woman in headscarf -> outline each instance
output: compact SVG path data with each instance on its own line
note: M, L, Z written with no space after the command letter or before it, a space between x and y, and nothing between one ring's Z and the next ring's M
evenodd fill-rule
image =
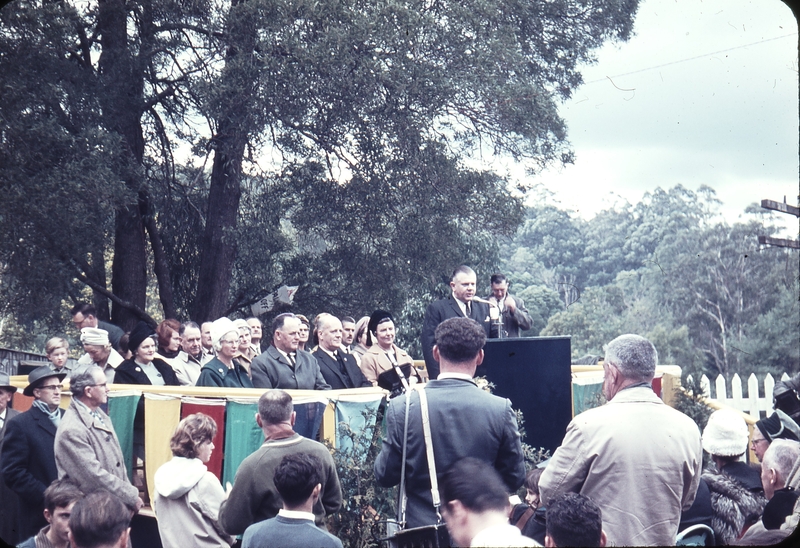
M364 375L375 386L379 385L395 394L404 392L410 383L419 382L421 378L413 365L413 360L408 353L398 347L394 344L395 334L395 326L390 312L376 309L370 317L367 338L369 347L361 359L360 367Z
M355 343L352 352L356 357L359 365L363 356L369 348L368 343L368 326L370 318L369 316L363 316L356 324L354 339Z
M238 353L240 341L240 333L238 329L230 319L223 317L213 322L211 330L212 344L217 356L205 364L202 369L199 377L196 386L247 388L253 388L252 382L246 371L235 357Z

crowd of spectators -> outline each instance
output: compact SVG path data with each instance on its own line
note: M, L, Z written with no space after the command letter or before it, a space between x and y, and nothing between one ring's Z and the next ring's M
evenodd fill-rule
M261 447L242 461L233 483L224 487L208 468L218 427L213 418L198 412L181 420L169 442L173 457L156 471L150 500L164 547L203 546L343 546L327 528L328 518L343 506L342 489L332 454L324 445L295 432L296 415L289 389L323 390L380 387L386 389L385 437L373 471L380 487L400 485L403 527L446 527L451 544L459 546L540 546L674 545L691 532L709 531L703 542L721 545L760 545L777 543L793 533L800 515L800 429L792 417L781 410L759 421L751 434L741 413L725 409L713 413L702 431L685 415L663 404L650 387L658 358L651 341L636 335L623 335L608 343L603 363L606 404L575 416L553 458L526 472L517 421L510 402L477 388L473 380L487 336L517 334L526 326L524 303L508 295L506 277L493 278L493 303L474 298L475 273L463 266L453 273L453 295L428 307L425 330L426 355L437 367L417 370L409 354L395 344L396 328L391 312L380 310L359 319L322 314L310 321L300 314L280 313L265 330L258 318L220 319L200 324L169 319L154 327L141 321L128 333L98 319L92 305L79 305L71 310L85 354L70 366L68 340L58 336L46 341L48 364L31 371L23 393L34 399L30 409L20 414L7 405L17 389L0 373L0 537L26 548L90 548L130 546L130 520L146 503L128 475L117 435L106 408L110 384L263 388L254 422L264 435ZM143 459L143 410L139 409L134 420L134 455ZM71 400L67 410L60 408L62 384L68 378ZM761 464L745 462L749 445ZM494 322L498 303L507 314ZM515 495L524 487L524 503Z

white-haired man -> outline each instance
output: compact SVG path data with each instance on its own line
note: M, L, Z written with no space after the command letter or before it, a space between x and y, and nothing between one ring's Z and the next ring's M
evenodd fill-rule
M602 510L604 528L610 545L674 545L682 509L688 509L694 500L701 474L702 448L699 428L692 419L664 404L650 388L657 362L657 352L651 342L642 337L628 334L618 337L607 345L603 366L604 374L603 392L608 402L601 407L584 412L575 417L569 425L562 445L556 450L539 483L540 497L545 506L556 496L565 492L577 492L592 499Z
M793 513L793 509L798 499L798 492L786 486L786 481L790 473L800 458L800 443L796 441L783 439L777 439L772 441L763 456L761 477L765 496L768 500L761 519L749 528L736 544L741 545L767 545L774 544L785 538L791 533L791 529L781 528L786 517Z

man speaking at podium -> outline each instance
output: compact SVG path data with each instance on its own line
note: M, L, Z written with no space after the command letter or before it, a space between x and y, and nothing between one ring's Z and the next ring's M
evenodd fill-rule
M438 300L427 306L421 337L421 343L427 371L430 379L437 379L439 372L439 365L433 356L434 336L436 327L446 319L464 317L474 319L484 330L487 338L497 338L497 325L492 323L489 310L489 305L481 299L475 300L476 286L476 274L470 267L463 265L455 269L451 278L450 285L452 292L450 297Z

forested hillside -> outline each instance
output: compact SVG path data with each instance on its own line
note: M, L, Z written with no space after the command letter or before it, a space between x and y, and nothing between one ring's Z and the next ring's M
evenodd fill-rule
M530 208L516 236L502 247L503 268L514 282L512 290L523 297L536 322L532 334L551 335L572 335L573 358L586 354L603 355L603 345L620 333L635 332L649 337L659 350L661 363L678 364L690 370L731 375L735 372L791 372L800 370L800 308L798 304L798 250L759 246L756 236L773 234L772 214L754 205L732 226L716 216L717 199L710 187L694 192L680 186L669 189L655 189L640 202L609 209L586 221L548 204Z

